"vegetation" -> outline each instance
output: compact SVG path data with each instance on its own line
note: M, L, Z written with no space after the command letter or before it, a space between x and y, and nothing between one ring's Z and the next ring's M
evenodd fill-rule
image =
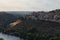
M5 40L2 38L0 38L0 40Z
M27 19L29 20L25 19L24 20L21 16L22 21L23 20L22 24L17 25L16 28L12 28L12 29L6 32L8 34L13 33L13 35L18 36L21 38L24 38L26 40L60 40L60 32L56 31L59 29L60 29L60 23L51 21L41 20L37 19L39 20L33 20ZM19 28L18 29L18 27L19 27Z
M21 16L18 19L15 19L14 17L13 18L11 17L9 18L9 21L7 17L5 18L4 16L5 19L8 20L8 21L6 21L6 23L5 22L3 19L4 23L5 23L4 26L0 26L0 30L3 30L3 33L10 34L10 35L14 35L24 39L24 40L60 40L60 23L59 22L60 21L60 17L59 17L60 15L59 14L60 13L60 10L59 12L58 15L57 15L57 12L55 13L55 11L52 11L47 13L48 14L48 17L44 16L45 13L44 12L41 12L44 13L43 15L43 19L46 19L44 17L46 17L47 19L49 19L49 20L40 20L40 17L39 16L42 16L42 14L38 16L37 12L36 15L34 14L35 16L33 16L32 15L28 17L27 15L26 18ZM11 23L14 22L19 19L19 20L21 20L22 22L13 27L10 27L10 25L9 24ZM50 19L55 19L53 18L54 17L54 15L57 15L58 17L55 17L58 18L59 20L58 22L55 22L55 21L50 21ZM10 19L10 18L12 18L12 19ZM51 16L51 15L53 15ZM59 15L59 16L58 16ZM32 17L31 16L32 16ZM31 18L30 17L31 17ZM6 18L7 18L7 19ZM11 20L11 21L10 20ZM9 22L10 21L10 22ZM1 24L1 23L0 23ZM6 23L7 23L7 24ZM5 25L6 24L6 25ZM3 40L3 39L2 39Z

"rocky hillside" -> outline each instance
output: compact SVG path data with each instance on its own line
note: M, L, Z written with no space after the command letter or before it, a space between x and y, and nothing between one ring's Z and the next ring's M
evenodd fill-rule
M43 12L32 12L32 14L31 15L19 16L19 18L16 18L16 16L9 14L8 14L5 12L1 12L0 16L1 18L0 17L1 23L0 24L4 25L5 26L0 26L0 29L3 29L3 33L11 35L14 35L24 39L25 40L60 40L60 21L59 23L60 19L60 10L58 9L59 10L55 10L47 12L41 11ZM4 15L4 13L5 13L5 14ZM52 20L53 20L53 21L52 22ZM57 23L57 21L58 21L58 22Z
M59 22L60 18L60 9L55 9L57 10L53 10L48 12L40 11L36 12L32 12L32 14L30 15L22 16L25 18L29 19L33 19L38 20L36 19L44 20L57 21Z

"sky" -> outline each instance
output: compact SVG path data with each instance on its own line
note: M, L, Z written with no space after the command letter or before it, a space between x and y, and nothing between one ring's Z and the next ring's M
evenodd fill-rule
M0 0L0 11L50 11L51 10L60 9L60 0Z

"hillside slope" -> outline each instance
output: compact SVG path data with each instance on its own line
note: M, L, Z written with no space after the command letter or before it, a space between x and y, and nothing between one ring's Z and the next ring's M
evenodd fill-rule
M14 27L10 28L10 30L8 29L9 30L4 32L4 33L12 35L19 36L19 37L24 39L27 40L48 40L52 39L50 40L55 39L56 36L56 39L60 39L60 23L56 22L49 21L43 20L23 20L22 22L18 24Z
M17 17L13 15L9 14L5 12L0 12L0 29L3 29L6 27L8 26L6 25L8 25L12 22L16 21L17 19ZM0 31L1 31L2 30L0 30Z

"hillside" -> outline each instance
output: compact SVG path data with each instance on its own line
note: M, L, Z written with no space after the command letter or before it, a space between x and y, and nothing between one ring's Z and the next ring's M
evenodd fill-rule
M52 39L50 40L55 39L60 39L60 23L56 22L43 20L38 20L40 19L36 20L28 19L29 20L21 18L19 19L23 22L17 24L15 27L11 26L13 27L8 27L4 30L5 32L4 33L12 35L19 36L19 37L24 39L27 40L48 40ZM7 29L7 30L6 31L6 29Z
M33 19L37 20L38 19L43 20L47 20L60 22L60 9L55 9L57 10L48 11L50 12L39 11L35 12L35 11L30 14L32 15L28 15L22 17L29 19Z
M0 22L1 20L0 25L1 23L0 28L1 32L5 33L5 34L17 36L24 39L25 40L60 40L60 10L58 9L59 10L55 10L47 12L42 11L40 12L41 11L37 12L33 12L29 15L20 16L20 14L18 18L17 17L17 16L10 14L9 14L5 12L0 12Z
M5 12L0 12L0 24L1 28L0 26L0 32L2 28L3 29L12 22L16 21L17 19L17 17L13 15L9 14Z

